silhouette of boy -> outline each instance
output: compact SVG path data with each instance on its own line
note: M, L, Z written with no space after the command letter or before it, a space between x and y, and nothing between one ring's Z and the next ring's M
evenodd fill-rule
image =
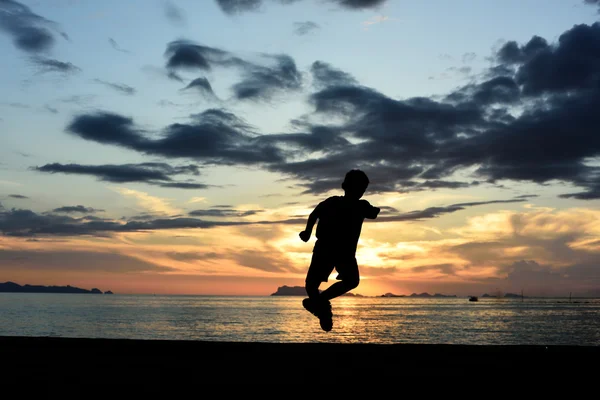
M369 179L363 171L354 169L346 173L342 186L345 196L332 196L319 203L311 213L308 218L305 230L298 235L306 243L310 238L314 224L319 220L316 232L317 240L313 249L312 259L306 277L305 286L308 297L303 300L303 306L310 312L319 318L321 327L325 331L330 331L333 326L331 306L330 300L340 296L357 287L360 280L359 271L355 255L364 218L375 219L380 212L380 208L374 207L366 200L360 200L369 185ZM339 280L323 291L319 293L319 287L322 282L326 282L334 267L339 275L335 278Z

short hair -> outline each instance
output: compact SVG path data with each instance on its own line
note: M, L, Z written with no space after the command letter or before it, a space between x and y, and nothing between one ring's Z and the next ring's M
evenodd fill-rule
M361 170L357 169L352 169L346 173L344 181L342 185L343 188L348 187L354 187L363 189L367 188L370 182L365 172Z

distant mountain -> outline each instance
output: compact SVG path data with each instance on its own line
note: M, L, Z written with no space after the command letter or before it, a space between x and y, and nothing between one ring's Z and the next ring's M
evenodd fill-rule
M408 297L428 298L455 298L458 296L454 295L447 295L436 293L432 295L428 293L424 292L425 293L415 294L417 293L413 293Z
M306 291L304 286L289 286L285 285L278 288L276 292L271 294L271 296L307 296ZM358 294L351 293L347 293L342 296L364 297L362 295Z
M524 297L522 298L526 298L529 296L522 296L521 294L507 293L503 295L491 295L486 293L481 296L483 298L519 298Z
M0 292L9 293L59 293L82 294L102 294L103 292L96 288L90 290L73 287L69 285L65 286L53 286L31 285L27 284L22 286L13 282L7 282L3 283L0 283ZM106 294L111 294L113 293L107 290Z

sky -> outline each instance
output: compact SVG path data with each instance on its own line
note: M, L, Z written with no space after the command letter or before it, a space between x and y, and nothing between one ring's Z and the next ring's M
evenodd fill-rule
M66 285L129 294L271 295L280 286L303 286L316 237L305 243L298 236L314 206L329 196L344 195L340 185L348 169L363 169L371 181L363 198L383 209L376 220L365 220L356 255L362 280L353 293L364 295L435 293L460 296L517 293L527 296L600 296L600 0L506 0L499 2L473 0L104 0L0 0L0 282L46 285Z

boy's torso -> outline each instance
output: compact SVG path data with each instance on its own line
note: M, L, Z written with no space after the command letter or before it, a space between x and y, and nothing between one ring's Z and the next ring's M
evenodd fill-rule
M327 248L332 251L354 253L359 239L364 218L364 207L369 204L363 200L353 200L340 196L334 196L329 198L320 204L321 209L319 215L319 221L317 227L316 234L318 245L315 246L315 250Z

